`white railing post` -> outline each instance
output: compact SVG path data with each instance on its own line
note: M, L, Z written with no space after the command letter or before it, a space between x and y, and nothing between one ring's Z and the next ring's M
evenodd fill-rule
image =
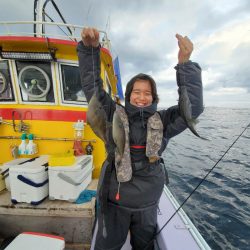
M42 2L43 2L42 0L38 0L37 7L35 11L37 12L37 18L38 16L37 20L39 23L37 24L37 28L36 30L37 34L35 34L39 37L42 37L42 26L43 28L42 20L43 22L42 17Z

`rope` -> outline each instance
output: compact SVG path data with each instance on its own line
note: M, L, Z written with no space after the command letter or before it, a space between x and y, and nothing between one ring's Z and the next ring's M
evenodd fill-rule
M92 48L92 64L93 76L94 88L94 92L96 87L95 84L96 84L95 81L95 71L94 73L95 67L94 60L93 49L93 45Z

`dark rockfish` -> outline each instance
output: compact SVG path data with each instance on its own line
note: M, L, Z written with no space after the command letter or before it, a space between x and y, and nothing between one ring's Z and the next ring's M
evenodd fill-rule
M207 139L200 136L195 129L195 123L196 125L198 121L192 118L192 109L191 102L190 102L186 87L184 86L180 86L179 91L180 92L179 103L180 113L182 117L193 134L202 139L207 140Z
M107 116L101 104L97 98L96 93L94 93L89 102L87 114L87 122L91 127L95 134L106 143L107 143Z
M115 142L117 151L121 157L123 156L125 145L125 131L124 126L121 119L119 115L115 112L113 116L112 129L112 134L114 142Z

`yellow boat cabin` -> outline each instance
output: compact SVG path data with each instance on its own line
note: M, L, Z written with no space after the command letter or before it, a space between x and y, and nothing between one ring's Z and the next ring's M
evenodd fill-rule
M20 36L14 35L0 36L0 141L0 164L17 157L26 157L28 154L34 157L38 155L64 153L72 149L76 138L81 141L80 146L85 154L93 153L94 159L94 177L98 177L102 163L105 157L105 152L103 142L93 133L86 120L87 102L81 87L80 76L76 49L78 37L67 39L49 38L44 34L41 36ZM105 33L101 50L101 74L104 84L104 88L112 97L116 97L117 89L116 84L117 80L115 75L112 56L108 48L109 42ZM18 154L18 149L21 144L21 135L25 133L27 144L31 133L38 152L29 152ZM80 137L77 134L79 122L82 125Z

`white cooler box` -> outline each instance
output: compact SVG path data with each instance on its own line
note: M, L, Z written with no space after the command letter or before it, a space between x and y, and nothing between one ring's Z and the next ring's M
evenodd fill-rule
M64 238L57 236L46 234L29 232L25 232L21 234L20 234L9 244L5 250L63 250L65 246L65 242Z
M3 180L5 180L5 183L6 189L10 191L10 186L9 169L10 167L21 164L26 161L30 160L30 158L17 158L19 159L15 159L10 161L3 164L3 166L1 166L1 172L0 170Z
M6 188L5 181L4 179L5 175L1 173L3 172L2 167L3 166L0 166L0 192Z
M11 194L11 200L13 203L24 202L30 203L33 205L37 205L41 203L49 194L48 175L48 156L44 155L34 159L33 161L24 163L20 165L12 166L9 171L10 182Z
M52 200L57 199L62 200L66 200L72 202L76 200L82 191L84 191L92 179L93 163L93 158L90 154L76 157L76 163L71 166L62 166L64 167L57 166L49 167L49 198Z

